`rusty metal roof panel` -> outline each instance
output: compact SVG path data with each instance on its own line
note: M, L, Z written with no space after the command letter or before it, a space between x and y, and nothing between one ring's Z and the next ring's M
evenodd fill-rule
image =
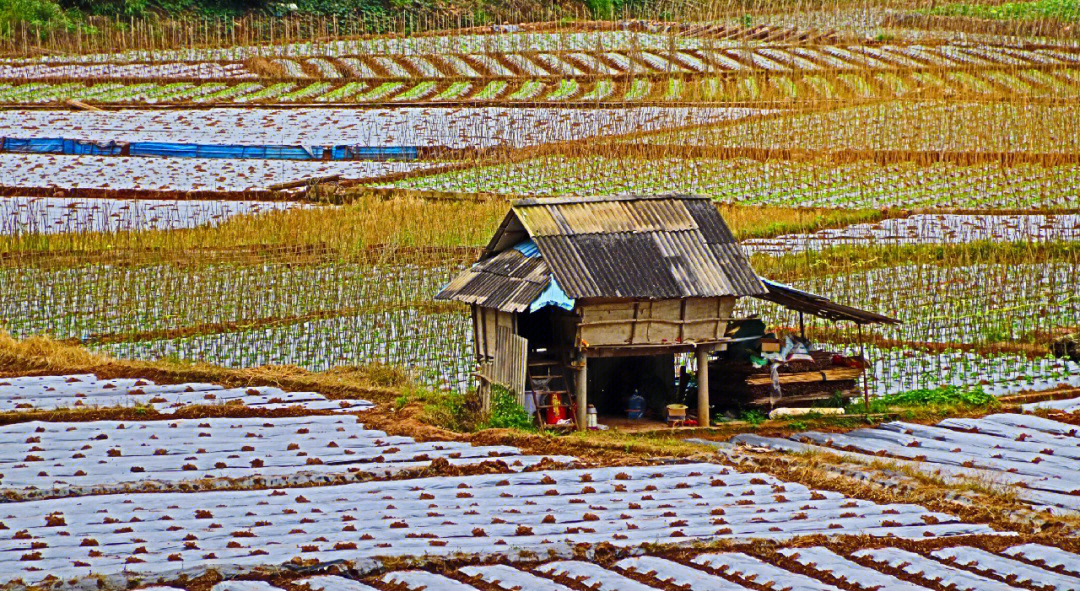
M762 281L767 290L766 294L755 296L794 310L807 313L833 321L849 321L859 324L902 324L899 320L888 316L840 304L822 296L801 290L776 282L762 279Z
M683 295L690 296L702 294L721 295L735 295L731 284L717 267L714 254L700 239L700 234L696 232L653 233L671 275L680 286Z
M741 246L735 242L730 243L708 244L709 249L714 253L724 275L730 283L732 291L737 295L759 295L765 293L766 289L756 273L752 268L746 255Z
M605 297L661 299L671 298L758 295L766 292L713 203L705 198L684 195L646 196L629 195L597 198L551 198L518 200L513 203L513 214L536 244L550 272L570 298ZM528 273L518 260L503 260L488 271L523 278ZM489 246L486 256L489 263L502 256ZM508 240L493 239L492 243L504 248ZM505 232L516 224L504 222Z
M564 225L560 225L553 216L552 211L545 207L524 207L514 209L521 223L532 237L555 235L562 235L568 232Z
M654 239L655 233L620 233L567 237L578 249L585 264L585 270L604 291L589 296L595 297L609 294L613 297L641 297L672 298L681 296L681 289L665 266L655 263L663 258L660 249Z
M548 284L550 273L545 260L538 256L526 256L516 249L510 249L478 263L457 276L436 295L434 299L459 301L510 312L519 312L525 310L541 294Z
M534 239L550 269L566 270L561 273L553 272L559 284L568 295L573 298L573 293L598 293L602 291L600 287L589 273L577 271L585 268L585 264L576 246L565 236L538 236Z
M673 199L665 201L657 200L646 200L632 203L635 214L635 219L644 222L650 219L652 223L644 230L649 231L673 232L697 229L697 224L682 201Z
M693 219L696 227L700 229L702 235L707 243L713 244L730 243L736 242L736 238L730 230L712 202L699 200L693 201L687 200L684 205Z

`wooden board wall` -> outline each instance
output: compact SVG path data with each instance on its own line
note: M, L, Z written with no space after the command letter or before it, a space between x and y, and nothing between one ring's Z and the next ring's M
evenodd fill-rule
M661 300L578 302L578 310L581 316L578 333L578 342L589 346L651 345L716 341L722 338L735 304L735 297L716 297Z
M494 358L496 351L496 336L500 327L510 329L512 335L517 333L516 316L510 313L482 307L474 306L474 315L476 335L476 348L478 355L482 358Z

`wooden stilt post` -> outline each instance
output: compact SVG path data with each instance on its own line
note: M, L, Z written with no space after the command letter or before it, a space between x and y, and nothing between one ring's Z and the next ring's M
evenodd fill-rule
M587 360L584 355L580 355L576 388L576 426L578 430L584 430L588 428L587 399Z
M697 356L698 371L697 375L698 397L698 425L702 427L708 427L710 419L709 397L708 350L704 347L699 347L696 352Z
M865 412L869 415L869 410L868 377L867 373L868 367L863 367L863 382L864 404ZM857 324L860 349L860 364L864 361L869 365L868 360L866 360L862 331L862 323Z

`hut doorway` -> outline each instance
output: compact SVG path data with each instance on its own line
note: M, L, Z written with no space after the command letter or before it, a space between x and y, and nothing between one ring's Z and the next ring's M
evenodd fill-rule
M596 408L599 424L622 428L654 428L666 424L666 406L675 401L676 391L675 382L674 353L644 356L596 357L588 358L587 378L590 403ZM636 392L645 400L645 415L640 419L628 419L629 400Z

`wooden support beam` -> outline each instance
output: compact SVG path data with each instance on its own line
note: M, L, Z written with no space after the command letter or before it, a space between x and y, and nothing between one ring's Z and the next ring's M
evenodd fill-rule
M709 413L709 377L708 373L709 349L706 347L699 347L696 352L697 353L698 373L697 377L698 395L698 423L700 427L708 427L710 418Z
M588 428L587 399L587 361L583 356L580 360L581 365L578 370L576 389L576 425L578 430L585 430Z

